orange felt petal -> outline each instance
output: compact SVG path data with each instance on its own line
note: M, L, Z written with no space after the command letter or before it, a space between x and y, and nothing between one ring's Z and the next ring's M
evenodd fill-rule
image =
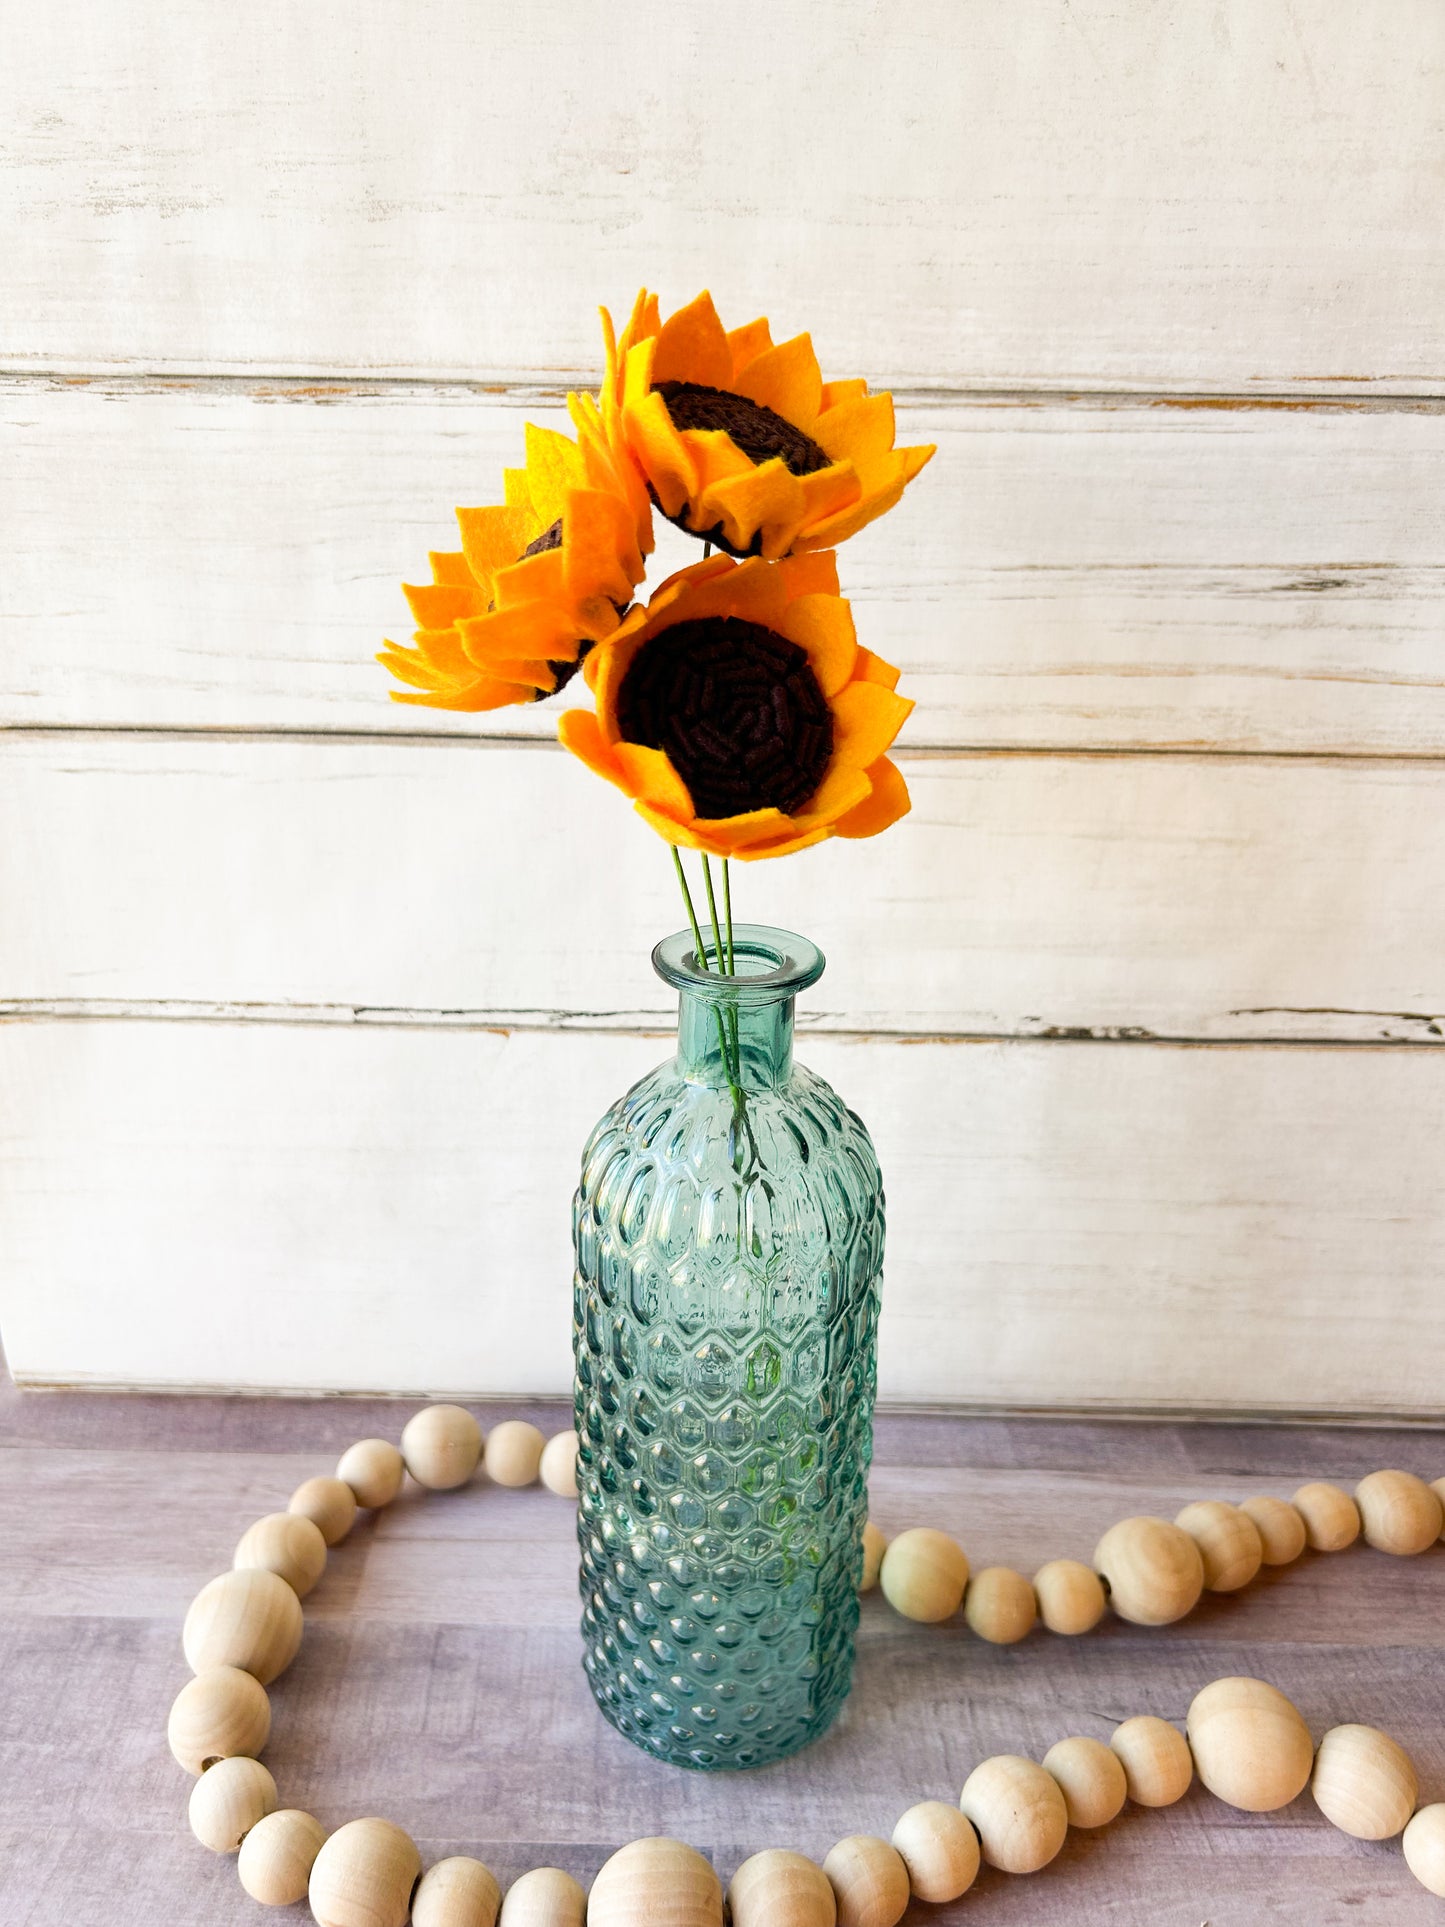
M664 514L672 518L679 514L695 487L696 477L693 463L671 420L662 397L653 391L625 409L625 427L629 442L656 494Z
M696 819L694 827L721 854L731 854L759 841L774 840L785 833L791 833L792 819L776 808L764 808L722 819Z
M854 680L878 684L889 690L895 690L901 673L899 669L871 651L859 648L854 668Z
M726 389L733 375L733 353L709 293L705 291L675 313L660 328L652 375L653 382L680 380Z
M727 333L727 338L732 357L732 378L724 385L736 391L736 379L750 363L773 346L769 325L766 319L761 317Z
M455 584L401 585L417 626L428 629L443 629L459 618L479 615L485 612L485 600L477 585L469 576L466 585Z
M836 553L827 550L789 555L776 565L790 597L818 594L839 595L840 589Z
M429 672L451 679L470 680L476 673L475 666L465 653L456 626L449 626L440 630L418 629L414 635L415 649L407 653L417 664L425 666ZM389 642L387 646L395 650L399 646Z
M779 625L779 632L805 650L815 676L825 697L832 698L852 680L858 651L855 628L849 605L842 598L821 594L799 596L788 602Z
M790 836L773 843L766 843L739 848L735 853L739 861L747 862L758 861L794 853L817 844L833 834L831 826L823 826Z
M579 646L574 624L566 612L551 606L528 603L519 608L495 611L481 618L459 621L456 626L467 657L479 667L489 668L501 661L523 659L574 660Z
M445 552L431 551L429 556L434 582L439 585L446 584L457 586L475 585L475 581L462 552Z
M698 850L705 850L712 854L724 854L725 852L715 849L700 836L694 828L684 824L642 802L636 802L635 807L638 814L666 841L676 846Z
M754 465L725 430L680 430L680 438L692 461L695 478L693 493L700 496L711 483L751 472Z
M823 413L815 426L814 437L833 459L887 456L893 449L895 421L892 397L887 393L874 396L863 396L845 401Z
M482 584L489 584L496 571L514 562L531 539L530 530L533 518L528 511L517 507L457 508L456 514L466 561L474 577Z
M857 471L852 460L832 461L827 468L799 478L803 494L805 523L811 526L847 508L859 499L862 489Z
M618 765L624 773L629 793L652 809L674 820L685 821L693 817L693 802L687 787L664 751L628 742L618 742L613 753Z
M599 597L624 605L630 600L633 584L641 579L644 568L627 505L620 498L591 491L575 491L568 497L561 552L566 590L575 599L589 601Z
M833 824L839 817L867 799L870 789L869 779L863 771L834 757L822 781L806 808L793 813L798 830Z
M585 669L586 679L595 694L599 727L610 745L621 741L615 722L617 698L622 682L644 640L640 625L634 630L625 625L615 635L599 645L588 656Z
M735 391L769 408L809 434L821 410L821 373L809 334L803 333L760 354L733 381Z
M902 448L894 452L902 459L905 481L911 481L931 459L936 452L936 445L915 445Z
M822 392L822 405L825 410L831 409L848 400L857 399L867 395L868 391L867 380L851 378L830 382L824 384Z
M890 759L882 758L867 769L866 774L872 787L868 799L840 817L836 824L837 835L847 838L860 838L874 835L889 827L911 809L911 801L906 784L896 765Z
M865 493L857 502L820 522L807 528L799 538L798 546L802 548L834 547L885 513L901 499L903 483L901 477L893 484Z
M891 745L915 705L876 683L854 681L833 699L835 758L865 769L878 760Z
M558 718L558 736L563 746L580 759L591 770L631 796L632 791L612 749L603 737L595 716L584 709L565 710Z
M760 536L762 557L773 561L787 552L803 518L803 494L798 480L780 459L774 459L711 484L700 498L694 518L702 529L721 522L726 539L734 548L747 550L756 536Z
M721 568L713 569L716 556L673 579L677 587L659 610L657 596L648 607L648 627L655 632L677 621L732 616L773 628L781 621L786 605L786 589L778 570L757 557L738 564L725 557Z

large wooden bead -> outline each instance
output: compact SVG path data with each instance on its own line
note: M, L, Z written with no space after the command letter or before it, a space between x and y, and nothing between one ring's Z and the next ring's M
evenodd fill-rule
M309 1519L318 1526L328 1547L336 1545L346 1537L355 1521L358 1505L354 1491L346 1482L334 1476L327 1475L307 1479L293 1494L288 1506L290 1512Z
M1229 1593L1239 1590L1257 1575L1263 1558L1262 1538L1253 1520L1242 1510L1224 1502L1207 1500L1185 1505L1174 1522L1194 1540L1203 1560L1205 1590L1215 1593Z
M1353 1499L1337 1486L1326 1482L1311 1482L1302 1486L1294 1493L1292 1502L1304 1521L1308 1546L1316 1552L1337 1552L1350 1546L1359 1535L1360 1523L1358 1509Z
M328 1838L318 1854L311 1873L308 1898L318 1927L406 1927L413 1889L421 1872L421 1854L405 1831L381 1818L362 1818L345 1824Z
M832 1887L836 1902L838 1927L895 1927L907 1910L910 1897L909 1875L901 1856L892 1845L874 1836L847 1836L829 1851L822 1868Z
M1036 1623L1037 1609L1033 1588L1028 1578L1010 1569L991 1566L971 1577L965 1596L964 1615L970 1629L986 1642L1003 1645L1016 1643L1027 1635Z
M959 1898L973 1885L981 1862L978 1834L959 1808L940 1801L925 1801L904 1812L893 1832L892 1844L904 1862L914 1898L935 1904Z
M1422 1479L1401 1470L1382 1470L1369 1475L1356 1486L1355 1497L1366 1542L1378 1550L1399 1556L1414 1556L1426 1550L1440 1538L1442 1527L1442 1507L1440 1497Z
M674 1838L650 1837L631 1842L609 1858L596 1875L587 1903L587 1927L722 1927L723 1890L714 1869L700 1853Z
M558 1496L574 1500L578 1496L577 1475L578 1438L574 1429L554 1435L548 1440L542 1452L539 1471L543 1486Z
M1445 1897L1445 1803L1435 1803L1422 1808L1412 1817L1404 1831L1402 1842L1404 1857L1410 1870L1419 1883L1436 1896Z
M481 1861L465 1856L454 1856L436 1863L425 1873L413 1896L411 1913L412 1927L495 1927L502 1896L496 1877Z
M1089 1566L1074 1560L1060 1559L1049 1562L1034 1575L1033 1586L1041 1619L1048 1630L1062 1635L1075 1636L1092 1630L1103 1616L1107 1602L1101 1579Z
M835 1927L837 1912L833 1889L824 1871L800 1853L772 1848L754 1855L737 1869L726 1891L732 1927Z
M483 1434L473 1415L457 1405L440 1404L424 1408L410 1419L402 1432L400 1449L406 1468L416 1482L433 1491L456 1489L471 1480L482 1455Z
M509 1888L503 1903L499 1927L583 1927L587 1908L587 1896L578 1882L563 1870L541 1867L525 1873Z
M1068 1828L1067 1804L1059 1784L1041 1765L1020 1756L1000 1755L982 1762L969 1776L960 1795L960 1809L978 1831L984 1862L1003 1871L1018 1874L1033 1873L1049 1863L1062 1848Z
M886 1536L869 1519L865 1524L862 1537L863 1559L860 1592L869 1592L877 1586L882 1562L888 1543Z
M1240 1508L1253 1521L1261 1541L1262 1562L1271 1568L1290 1564L1302 1554L1308 1544L1304 1519L1294 1505L1274 1497L1256 1496L1243 1501Z
M1188 1792L1194 1777L1194 1763L1186 1739L1172 1724L1154 1716L1142 1715L1123 1722L1112 1735L1109 1744L1124 1769L1129 1800L1141 1806L1156 1808L1174 1804Z
M1412 1815L1418 1795L1418 1779L1411 1757L1389 1735L1364 1725L1345 1724L1327 1731L1317 1750L1311 1782L1312 1795L1324 1816L1347 1835L1366 1840L1383 1840L1399 1835Z
M241 1843L238 1871L243 1888L250 1897L265 1905L290 1906L306 1898L311 1870L327 1834L317 1819L300 1810L286 1809L271 1812L256 1823Z
M277 1790L270 1772L258 1761L237 1756L221 1760L197 1779L189 1800L188 1816L193 1833L201 1843L216 1853L236 1853L247 1833L277 1806Z
M381 1439L365 1439L348 1448L338 1463L336 1475L351 1488L359 1506L377 1510L391 1503L400 1491L405 1471L405 1463L397 1447Z
M216 1666L232 1666L249 1673L264 1686L270 1683L291 1663L299 1647L304 1625L301 1607L294 1590L271 1571L249 1569L222 1574L204 1587L187 1612L183 1630L183 1649L188 1665L198 1674Z
M1204 1562L1195 1541L1181 1528L1161 1519L1146 1516L1124 1519L1106 1532L1095 1550L1093 1565L1107 1586L1112 1607L1119 1616L1135 1624L1158 1627L1181 1619L1196 1606L1204 1586Z
M1273 1812L1293 1801L1309 1781L1313 1765L1314 1745L1303 1718L1285 1695L1266 1683L1252 1678L1228 1677L1212 1683L1195 1696L1187 1715L1186 1730L1197 1773L1206 1787L1228 1805L1249 1812Z
M488 1478L497 1485L509 1488L522 1488L530 1485L537 1479L545 1446L544 1436L536 1426L521 1420L510 1420L496 1426L487 1438L484 1463Z
M236 1756L257 1757L264 1748L272 1726L269 1698L260 1683L250 1674L232 1666L216 1666L199 1673L182 1688L171 1708L166 1735L173 1755L184 1769L197 1776L220 1759Z
M947 1534L930 1528L914 1528L899 1535L889 1543L880 1564L880 1582L889 1604L905 1618L924 1623L936 1623L951 1617L961 1605L969 1575L969 1562L962 1548Z
M1045 1770L1056 1780L1064 1797L1069 1826L1091 1830L1110 1823L1122 1809L1128 1794L1126 1772L1118 1756L1104 1742L1078 1735L1061 1740L1049 1749L1042 1763Z
M235 1570L269 1570L287 1582L299 1599L307 1596L324 1572L327 1554L326 1541L318 1526L307 1518L287 1512L267 1515L250 1526L239 1543L232 1562Z

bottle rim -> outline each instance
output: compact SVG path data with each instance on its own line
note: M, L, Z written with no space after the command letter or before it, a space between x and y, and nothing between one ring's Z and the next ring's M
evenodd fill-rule
M652 964L659 977L678 990L707 1000L759 1006L792 997L819 981L827 962L820 948L803 936L771 926L739 923L733 929L734 976L719 975L715 967L718 947L710 932L703 932L701 961L691 929L676 933L659 942L652 952Z

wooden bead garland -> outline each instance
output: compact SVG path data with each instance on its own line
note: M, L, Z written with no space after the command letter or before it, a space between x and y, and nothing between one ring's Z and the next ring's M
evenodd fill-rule
M1033 1586L1023 1575L1004 1567L990 1567L979 1572L970 1579L964 1602L964 1616L970 1628L976 1635L993 1644L1012 1644L1024 1638L1037 1622L1037 1606Z
M500 1887L494 1874L484 1863L466 1856L454 1856L435 1863L422 1877L414 1895L411 1912L412 1927L495 1927L501 1902Z
M499 1927L583 1927L587 1904L586 1893L574 1878L561 1870L549 1867L532 1870L524 1874L511 1886L504 1899Z
M969 1563L960 1545L946 1534L928 1528L913 1528L892 1539L882 1557L879 1578L887 1601L903 1616L922 1623L936 1623L950 1617L959 1610L969 1578Z
M397 1447L380 1439L366 1439L350 1447L337 1465L337 1477L351 1487L358 1505L370 1509L380 1509L391 1503L399 1493L405 1474L405 1461Z
M189 1800L188 1815L192 1831L200 1842L215 1853L237 1853L246 1835L277 1806L277 1790L270 1772L255 1759L236 1756L219 1761L198 1778Z
M538 1477L545 1444L544 1436L537 1427L526 1422L514 1420L498 1425L487 1439L484 1462L487 1477L495 1484L509 1488L520 1488L532 1484Z
M263 1686L270 1684L291 1662L300 1646L304 1621L295 1591L283 1580L269 1571L248 1569L222 1574L203 1588L188 1610L183 1629L183 1651L194 1673L228 1665L251 1674Z
M1333 1825L1355 1838L1380 1841L1401 1834L1415 1809L1419 1791L1416 1768L1405 1750L1381 1731L1364 1725L1348 1724L1332 1728L1322 1739L1316 1753L1310 1787L1318 1808Z
M627 1844L605 1862L593 1882L587 1905L587 1927L723 1927L723 1896L718 1877L708 1861L688 1845L668 1837L649 1837Z
M1419 1883L1436 1896L1445 1898L1445 1803L1435 1803L1418 1810L1404 1830L1401 1845L1407 1865Z
M548 1490L559 1496L574 1500L578 1495L576 1464L578 1445L577 1433L573 1430L554 1435L546 1444L541 1455L539 1470L541 1481Z
M1300 1487L1293 1496L1292 1502L1304 1521L1309 1549L1319 1552L1336 1552L1345 1549L1355 1541L1360 1531L1360 1517L1355 1501L1339 1487L1327 1482L1312 1482Z
M1360 1515L1363 1534L1369 1546L1399 1556L1417 1556L1439 1540L1442 1528L1442 1499L1426 1483L1410 1473L1397 1470L1382 1470L1367 1476L1356 1486L1355 1501Z
M823 1861L823 1870L833 1889L837 1912L837 1927L895 1927L907 1909L910 1896L908 1870L893 1845L874 1836L854 1835L837 1842Z
M877 1587L882 1561L889 1542L872 1521L868 1519L865 1523L863 1535L863 1560L860 1592L866 1593Z
M737 1869L726 1892L732 1927L835 1927L837 1913L836 1898L827 1876L818 1865L801 1854L781 1849L769 1849L752 1856Z
M253 1676L233 1666L216 1666L199 1673L182 1688L171 1708L166 1736L175 1759L189 1772L198 1776L220 1759L236 1756L257 1758L263 1749L271 1731L271 1709L266 1691Z
M404 1830L381 1818L363 1818L346 1823L324 1841L312 1869L307 1896L318 1927L406 1927L413 1890L421 1873L421 1854Z
M1306 1548L1307 1534L1304 1520L1297 1508L1288 1502L1267 1495L1243 1500L1240 1510L1249 1516L1260 1536L1262 1564L1273 1567L1288 1565L1301 1556Z
M1204 1587L1204 1564L1197 1544L1181 1527L1147 1515L1121 1521L1105 1533L1095 1550L1094 1567L1108 1588L1110 1604L1119 1616L1136 1624L1157 1626L1174 1623L1195 1607Z
M1068 1827L1067 1806L1060 1786L1042 1766L1019 1755L999 1755L985 1761L971 1772L960 1797L960 1808L979 1833L983 1860L992 1866L1013 1874L1033 1873L1049 1863L1062 1848Z
M1068 1825L1082 1829L1094 1829L1110 1823L1123 1808L1128 1794L1127 1777L1119 1756L1103 1743L1090 1737L1076 1736L1059 1741L1044 1755L1043 1767L1057 1783L1065 1799Z
M318 1526L307 1518L287 1512L268 1515L249 1527L237 1547L232 1564L235 1570L267 1570L284 1579L299 1599L307 1596L324 1573L327 1554L326 1541Z
M1230 1677L1213 1682L1196 1695L1187 1714L1186 1731L1196 1770L1205 1787L1232 1807L1251 1812L1275 1812L1298 1796L1310 1779L1314 1753L1312 1739L1296 1707L1277 1689L1257 1679Z
M914 1897L934 1904L956 1899L971 1887L982 1862L978 1834L959 1808L939 1801L924 1801L907 1810L896 1825L891 1841L904 1863Z
M1263 1557L1262 1538L1253 1520L1243 1510L1219 1501L1198 1501L1183 1508L1174 1522L1193 1539L1202 1557L1204 1590L1214 1593L1231 1593L1247 1585L1258 1573Z
M1092 1630L1103 1616L1108 1604L1102 1582L1095 1571L1081 1562L1068 1559L1049 1561L1034 1575L1033 1587L1041 1620L1050 1631L1067 1636L1076 1636Z
M407 1470L416 1482L431 1490L452 1490L468 1482L475 1472L483 1451L483 1437L480 1426L470 1412L456 1405L442 1404L425 1408L413 1416L402 1431L400 1451Z
M256 1823L241 1841L238 1868L241 1884L249 1896L268 1906L291 1906L307 1897L311 1870L326 1836L324 1827L309 1814L293 1808L268 1813Z
M344 1540L353 1526L359 1508L355 1493L342 1479L332 1476L318 1476L305 1481L292 1496L288 1506L290 1512L309 1519L319 1527L328 1548Z
M1129 1800L1151 1809L1171 1805L1184 1797L1194 1778L1194 1764L1188 1743L1175 1726L1155 1716L1143 1715L1124 1721L1112 1734L1109 1744L1124 1769Z

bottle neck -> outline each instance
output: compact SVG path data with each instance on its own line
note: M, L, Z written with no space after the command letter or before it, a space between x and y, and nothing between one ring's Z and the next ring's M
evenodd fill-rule
M720 985L705 992L681 989L679 999L677 1064L688 1081L726 1089L736 1084L745 1091L772 1089L784 1084L791 1075L795 999L790 995L762 1003L739 1000Z

